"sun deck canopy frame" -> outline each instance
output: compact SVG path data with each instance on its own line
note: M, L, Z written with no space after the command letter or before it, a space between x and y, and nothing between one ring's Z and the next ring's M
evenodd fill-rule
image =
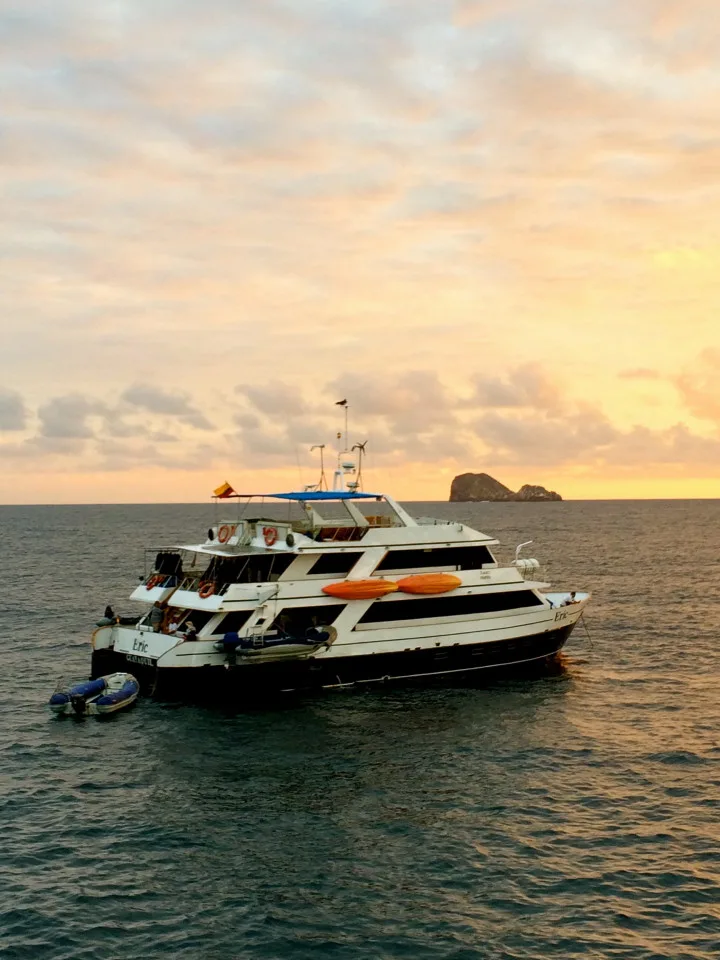
M372 501L383 502L387 504L401 526L412 527L417 526L416 521L392 498L384 494L353 491L292 491L285 492L250 494L243 494L235 493L225 497L215 497L217 503L230 499L240 500L261 499L272 499L296 502L302 505L306 511L309 511L315 525L322 525L325 521L311 509L314 503L338 501L343 503L345 508L358 526L367 526L368 523L351 501Z
M290 500L299 502L312 501L340 501L358 499L375 500L379 501L387 498L382 494L346 491L293 491L289 492L248 494L235 494L217 499L253 499L263 498Z

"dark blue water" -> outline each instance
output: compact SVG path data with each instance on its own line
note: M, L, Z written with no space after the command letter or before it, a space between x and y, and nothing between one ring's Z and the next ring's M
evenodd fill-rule
M718 958L720 942L720 501L412 506L420 514L453 516L499 536L509 548L530 537L556 585L594 590L587 619L593 644L577 629L559 673L539 679L443 687L363 690L289 701L284 707L243 712L146 701L110 719L54 720L43 706L58 676L87 673L90 626L109 601L125 613L146 545L201 539L210 518L204 506L1 507L0 680L0 955L49 960L92 958L438 958Z

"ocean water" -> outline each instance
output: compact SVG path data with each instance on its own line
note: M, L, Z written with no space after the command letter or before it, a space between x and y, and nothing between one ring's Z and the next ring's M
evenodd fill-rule
M211 516L203 506L1 507L2 585L0 592L0 955L6 960L64 960L171 957L207 960L333 958L557 958L716 959L720 950L720 501L410 505L415 514L458 518L500 538L510 556L516 543L530 539L555 586L593 590L586 631L575 629L560 669L540 678L414 687L386 687L297 698L261 711L146 701L109 719L57 720L44 707L58 675L83 676L88 668L90 627L109 601L119 613L133 611L126 598L142 569L143 546L200 540Z

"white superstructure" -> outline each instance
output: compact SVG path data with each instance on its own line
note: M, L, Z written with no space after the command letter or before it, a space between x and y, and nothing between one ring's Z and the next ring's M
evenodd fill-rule
M425 676L512 666L549 659L561 649L589 600L589 593L548 592L549 584L537 579L538 563L517 553L514 562L501 567L493 554L498 541L461 523L412 518L391 496L360 493L354 472L348 468L344 489L320 489L218 500L216 517L203 542L152 549L150 569L130 598L150 608L138 621L103 624L93 635L93 673L97 676L115 669L129 669L153 683L189 692L229 687L248 691L327 687L392 678Z

